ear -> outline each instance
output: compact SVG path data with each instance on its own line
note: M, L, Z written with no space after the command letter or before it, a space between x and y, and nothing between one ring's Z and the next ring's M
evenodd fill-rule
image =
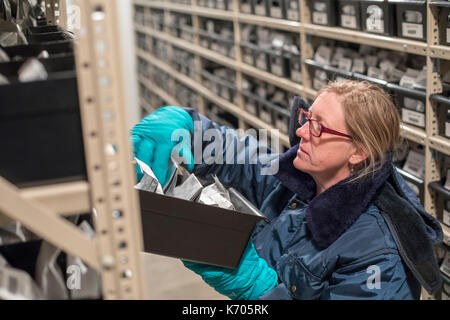
M369 156L369 153L366 151L360 148L359 148L350 156L349 160L348 160L350 165L355 166L356 166L363 163Z

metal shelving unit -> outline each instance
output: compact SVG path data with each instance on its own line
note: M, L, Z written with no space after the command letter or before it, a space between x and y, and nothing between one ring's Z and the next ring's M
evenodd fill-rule
M436 195L431 189L427 187L430 182L441 180L441 163L438 159L436 152L450 156L450 139L438 135L437 104L429 99L432 94L442 93L443 89L438 69L437 59L450 60L450 47L439 44L439 29L437 21L437 8L429 5L433 1L427 0L427 42L417 41L374 34L337 27L320 26L311 24L311 11L307 0L299 0L299 6L300 22L292 21L241 13L239 9L239 0L233 0L232 9L227 11L202 7L198 6L197 0L192 0L191 5L186 5L169 1L134 0L134 5L150 9L162 9L167 17L172 12L184 13L193 16L193 28L197 38L193 43L171 36L166 32L158 31L150 27L135 23L135 30L159 40L192 53L198 59L202 58L210 60L234 70L237 75L237 86L241 88L242 75L248 75L257 78L286 90L307 98L314 98L316 93L312 88L312 81L304 60L312 58L314 53L311 41L313 37L325 38L366 45L424 56L427 62L426 111L426 128L422 129L403 123L401 127L401 133L403 137L424 146L426 163L424 208L436 217ZM250 24L297 33L299 37L302 61L302 72L303 80L301 84L288 79L275 76L244 63L240 53L240 23ZM247 123L257 127L266 128L271 128L271 125L265 123L245 111L240 92L237 105L233 105L206 89L199 80L193 80L177 72L163 62L148 53L140 51L138 55L145 60L168 72L174 78L184 83L203 97L199 111L204 110L204 99L214 102L240 119L240 128L246 129ZM198 17L211 18L233 22L234 29L236 54L235 59L231 59L211 50L200 47L198 39ZM147 82L141 81L151 91L163 98L168 98L165 94ZM444 243L450 247L450 232L448 227L442 224L445 236ZM283 145L288 146L289 141L286 136L281 136ZM202 69L201 63L197 63L196 70L199 75ZM424 298L429 298L424 292Z
M88 265L101 273L104 299L142 299L146 297L139 253L143 249L142 230L139 209L138 197L133 187L135 181L124 106L124 96L121 73L120 44L116 36L119 32L117 23L119 19L115 1L107 0L73 0L71 5L79 8L81 24L75 43L75 53L80 106L88 180L48 185L33 188L19 189L0 176L0 220L5 223L10 219L19 221L27 228L36 234L69 254L78 257ZM66 0L46 0L47 23L53 25L66 25ZM62 216L88 213L93 212L96 235L92 240Z

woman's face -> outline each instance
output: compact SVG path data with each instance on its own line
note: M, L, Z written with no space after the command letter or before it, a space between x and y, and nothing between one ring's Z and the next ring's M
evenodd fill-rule
M296 168L311 175L313 177L329 177L331 179L348 177L350 172L349 165L349 160L356 150L350 138L327 133L323 133L320 137L311 136L309 129L309 122L296 130L296 135L301 138L300 145L297 155L293 163ZM331 92L324 92L316 99L310 109L310 117L320 121L324 127L338 131L342 133L349 134L344 118L344 111L340 97L336 94Z

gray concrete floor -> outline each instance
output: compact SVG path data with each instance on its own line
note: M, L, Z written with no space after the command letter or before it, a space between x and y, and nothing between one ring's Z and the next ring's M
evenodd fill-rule
M145 253L141 253L141 257L147 282L148 298L152 300L181 300L186 299L191 300L229 300L226 296L221 295L203 281L200 276L185 267L180 260L163 256Z

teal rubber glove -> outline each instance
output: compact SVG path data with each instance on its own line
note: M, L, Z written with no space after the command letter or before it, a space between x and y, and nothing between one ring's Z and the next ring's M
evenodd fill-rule
M133 145L135 157L149 165L160 183L163 187L167 183L170 176L169 167L169 161L173 151L178 152L188 166L188 170L192 171L194 167L194 161L191 149L191 143L190 134L193 133L194 127L193 121L191 117L186 111L179 107L171 106L167 106L157 110L140 121L131 131L131 138ZM172 141L172 135L176 129L185 129L188 135L176 141ZM138 182L142 179L143 175L137 163L136 165L136 170Z
M183 261L183 264L188 268L201 276L204 281L218 292L234 300L255 300L275 287L278 283L278 277L276 271L269 267L266 261L259 257L253 244L250 240L242 257L239 265L236 269L232 269L190 262Z

